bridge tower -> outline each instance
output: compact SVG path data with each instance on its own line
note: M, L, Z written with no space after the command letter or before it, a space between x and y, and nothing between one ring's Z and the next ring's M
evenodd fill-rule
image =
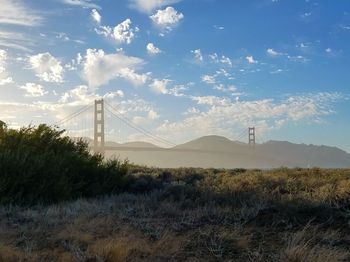
M105 137L104 126L105 128L104 121L104 103L103 99L99 100L95 100L94 113L94 152L104 154L105 152Z
M255 135L255 127L249 127L248 130L248 138L249 146L254 147L255 147L256 142Z

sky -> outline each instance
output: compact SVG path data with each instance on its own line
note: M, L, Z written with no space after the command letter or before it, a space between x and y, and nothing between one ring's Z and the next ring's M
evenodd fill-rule
M0 0L0 118L13 128L44 123L52 125L84 107L93 104L94 100L102 98L122 116L155 135L177 144L206 135L222 135L234 140L246 142L245 129L256 126L257 138L260 143L270 140L280 140L298 143L335 146L350 152L350 95L350 0L135 0ZM110 113L106 112L106 139L120 142L148 139L134 130L128 129ZM92 111L86 111L82 116L83 120L72 120L75 131L85 135L92 133Z

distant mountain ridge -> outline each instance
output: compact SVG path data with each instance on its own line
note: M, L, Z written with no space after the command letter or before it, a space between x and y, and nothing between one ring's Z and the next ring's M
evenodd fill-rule
M230 140L226 137L210 135L202 137L176 146L172 148L163 149L149 143L139 142L134 142L123 144L116 144L120 147L134 147L135 151L125 151L107 152L108 157L114 155L123 158L127 158L131 161L137 164L162 167L196 167L235 168L239 167L250 168L271 168L284 166L289 167L314 167L314 166L326 168L345 168L350 167L350 154L336 147L296 144L285 141L269 141L262 144L258 144L253 148L244 143ZM146 150L138 151L137 148L151 148L157 150Z

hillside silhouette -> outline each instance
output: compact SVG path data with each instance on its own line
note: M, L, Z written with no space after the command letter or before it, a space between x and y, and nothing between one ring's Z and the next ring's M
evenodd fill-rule
M183 167L222 168L273 168L282 166L289 167L303 167L344 168L350 166L350 154L340 149L335 147L300 144L296 144L285 141L269 141L262 144L258 144L253 148L244 143L230 140L223 136L205 136L171 148L161 148L149 143L139 142L120 144L115 143L114 146L122 148L119 150L106 152L106 157L116 156L123 158L127 158L131 161L137 164L169 168ZM107 142L106 145L111 146L112 142Z

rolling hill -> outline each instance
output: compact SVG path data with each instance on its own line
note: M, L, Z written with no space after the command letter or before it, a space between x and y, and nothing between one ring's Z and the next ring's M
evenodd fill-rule
M151 166L164 167L201 167L206 168L210 167L221 168L236 168L240 167L247 168L271 168L283 166L290 167L306 167L343 168L350 167L350 154L336 147L296 144L284 141L269 141L262 144L257 144L254 149L244 143L233 141L221 136L205 136L168 149L158 148L154 145L147 143L139 142L123 144L120 146L130 147L134 147L135 150L110 151L105 154L108 156L117 156L123 158L127 158L134 163ZM138 150L141 146L144 150ZM146 151L148 147L151 151Z

